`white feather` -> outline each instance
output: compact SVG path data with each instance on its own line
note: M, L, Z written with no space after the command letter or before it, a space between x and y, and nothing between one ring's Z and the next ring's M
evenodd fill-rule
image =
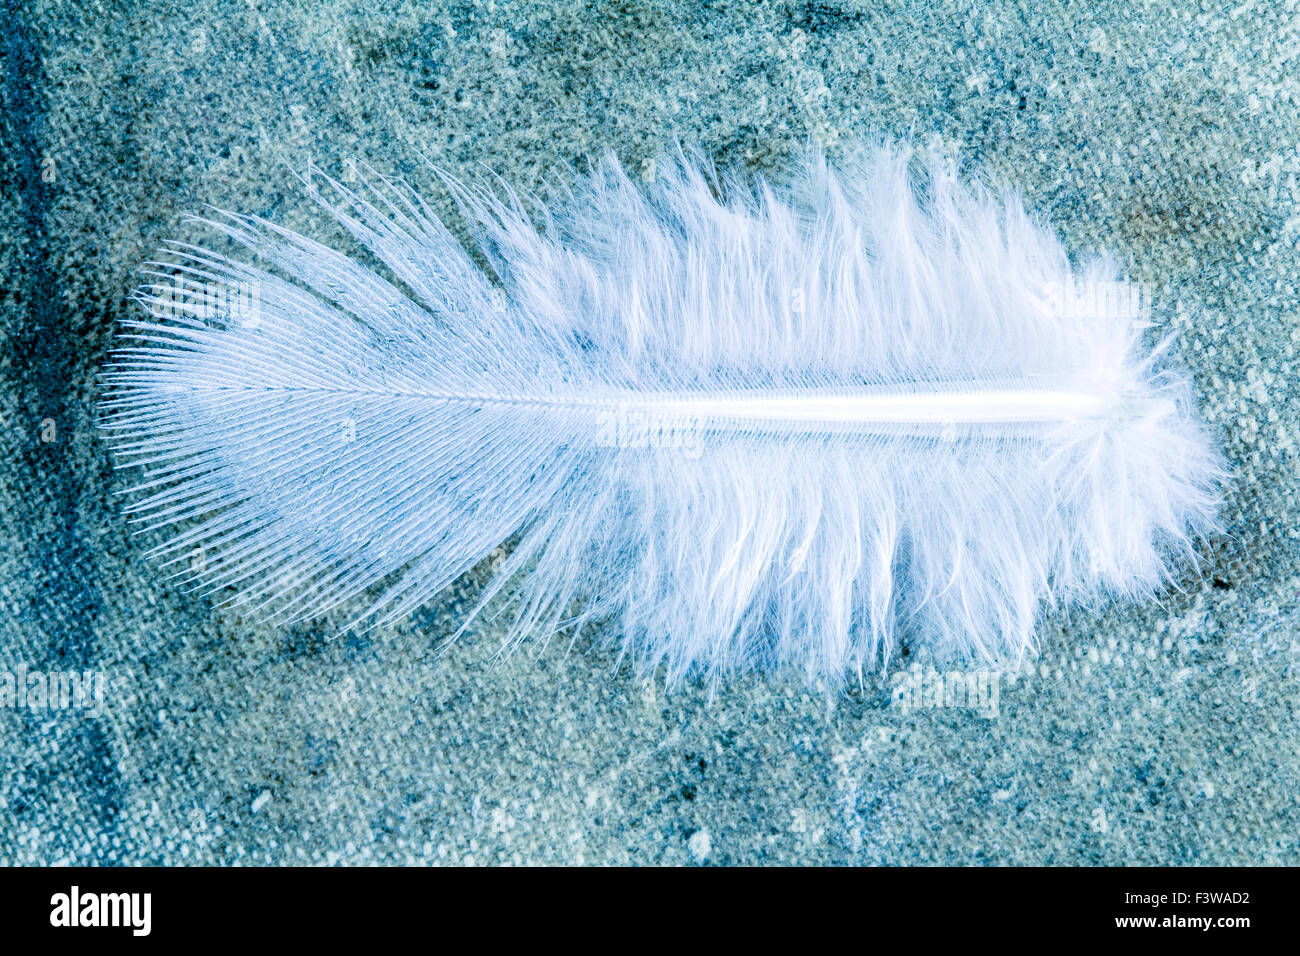
M109 371L108 420L125 463L144 466L143 495L132 509L145 524L183 527L159 552L200 587L291 619L316 616L382 584L364 619L392 620L427 602L504 542L513 544L482 601L506 589L516 608L513 640L599 619L638 665L715 678L753 667L788 666L836 682L852 667L881 665L904 633L940 652L1002 664L1031 649L1040 613L1068 602L1151 596L1214 526L1222 468L1195 416L1188 382L1142 341L1146 320L1122 301L1080 310L1077 290L1123 289L1106 260L1074 267L1053 233L1027 215L1018 199L960 184L954 170L938 164L916 183L904 148L876 145L835 166L811 152L782 187L719 176L693 153L661 158L653 183L635 184L611 157L528 213L517 196L447 181L480 236L489 278L418 196L389 181L355 192L324 176L337 198L318 197L395 279L260 218L223 213L213 225L271 267L245 265L193 246L177 246L175 270L209 293L198 307L161 281L140 292L151 317L128 323L128 342Z

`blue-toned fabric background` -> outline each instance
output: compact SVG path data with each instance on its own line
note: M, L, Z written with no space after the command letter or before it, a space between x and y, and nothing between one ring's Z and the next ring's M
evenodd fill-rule
M256 0L130 3L30 0L5 14L2 99L3 348L0 352L0 670L92 670L106 679L102 712L0 707L0 863L199 863L1300 863L1298 467L1300 411L1294 366L1300 335L1300 6L1294 0L1197 3L680 2ZM262 626L179 590L143 554L158 536L134 536L117 509L129 477L116 473L95 425L96 375L144 262L165 238L201 238L182 218L208 204L263 215L328 241L334 236L291 177L308 159L335 171L357 161L414 178L444 214L449 198L418 171L421 156L467 176L487 166L523 188L607 148L637 169L675 139L694 141L725 164L773 174L810 139L832 150L877 131L952 155L1022 192L1076 250L1108 249L1145 288L1179 345L1234 470L1225 534L1207 554L1206 571L1156 605L1076 612L1044 623L1041 658L999 679L998 710L926 704L874 682L840 697L755 675L708 694L639 680L584 639L495 660L500 632L486 623L441 652L481 582L472 578L399 627L334 637L336 620L284 630Z

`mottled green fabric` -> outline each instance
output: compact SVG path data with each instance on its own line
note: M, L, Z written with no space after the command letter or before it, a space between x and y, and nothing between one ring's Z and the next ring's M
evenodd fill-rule
M437 4L366 0L208 0L131 3L31 0L9 9L3 29L3 336L0 401L0 670L93 670L107 678L103 712L0 707L0 862L203 863L399 862L780 863L1300 863L1297 581L1297 340L1300 13L1296 1L1188 4L1065 2L590 2L514 0ZM340 617L283 631L248 621L166 581L118 510L128 476L115 472L95 423L96 377L141 265L164 238L205 239L184 217L210 202L337 240L291 177L309 159L336 171L357 160L411 176L448 215L448 196L420 170L420 156L471 177L487 166L524 188L608 148L636 169L676 138L696 142L724 163L772 173L810 138L832 150L871 133L911 137L921 148L959 154L995 182L1015 184L1076 250L1107 249L1145 285L1180 346L1234 471L1224 534L1207 553L1206 571L1156 605L1075 612L1043 623L1041 657L999 681L998 709L940 705L873 680L841 697L758 675L707 694L640 681L584 636L496 659L500 630L488 622L441 650L482 581L472 578L399 627L334 638Z

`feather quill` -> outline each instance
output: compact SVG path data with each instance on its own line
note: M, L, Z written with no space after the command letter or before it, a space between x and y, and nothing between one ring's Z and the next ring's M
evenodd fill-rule
M106 377L105 420L122 464L144 469L131 515L145 527L178 526L156 554L192 585L285 621L317 616L368 594L361 623L389 622L428 602L491 553L499 556L480 608L503 592L514 611L510 642L596 621L640 667L714 679L752 668L790 668L829 682L887 661L904 634L941 654L1003 665L1035 648L1035 624L1045 611L1075 602L1149 597L1165 586L1215 524L1223 467L1196 415L1189 382L1166 358L1168 342L1146 343L1147 316L1125 289L1107 259L1074 264L1051 230L1028 215L1018 197L963 182L949 163L915 175L905 146L867 145L836 165L809 151L782 185L720 174L699 155L680 150L656 163L653 182L635 182L611 156L530 208L510 188L469 186L444 176L480 243L478 263L412 189L384 178L356 189L309 170L310 190L387 273L258 217L221 212L206 223L262 261L258 267L191 245L173 244L168 268L137 294L149 314L129 321Z

